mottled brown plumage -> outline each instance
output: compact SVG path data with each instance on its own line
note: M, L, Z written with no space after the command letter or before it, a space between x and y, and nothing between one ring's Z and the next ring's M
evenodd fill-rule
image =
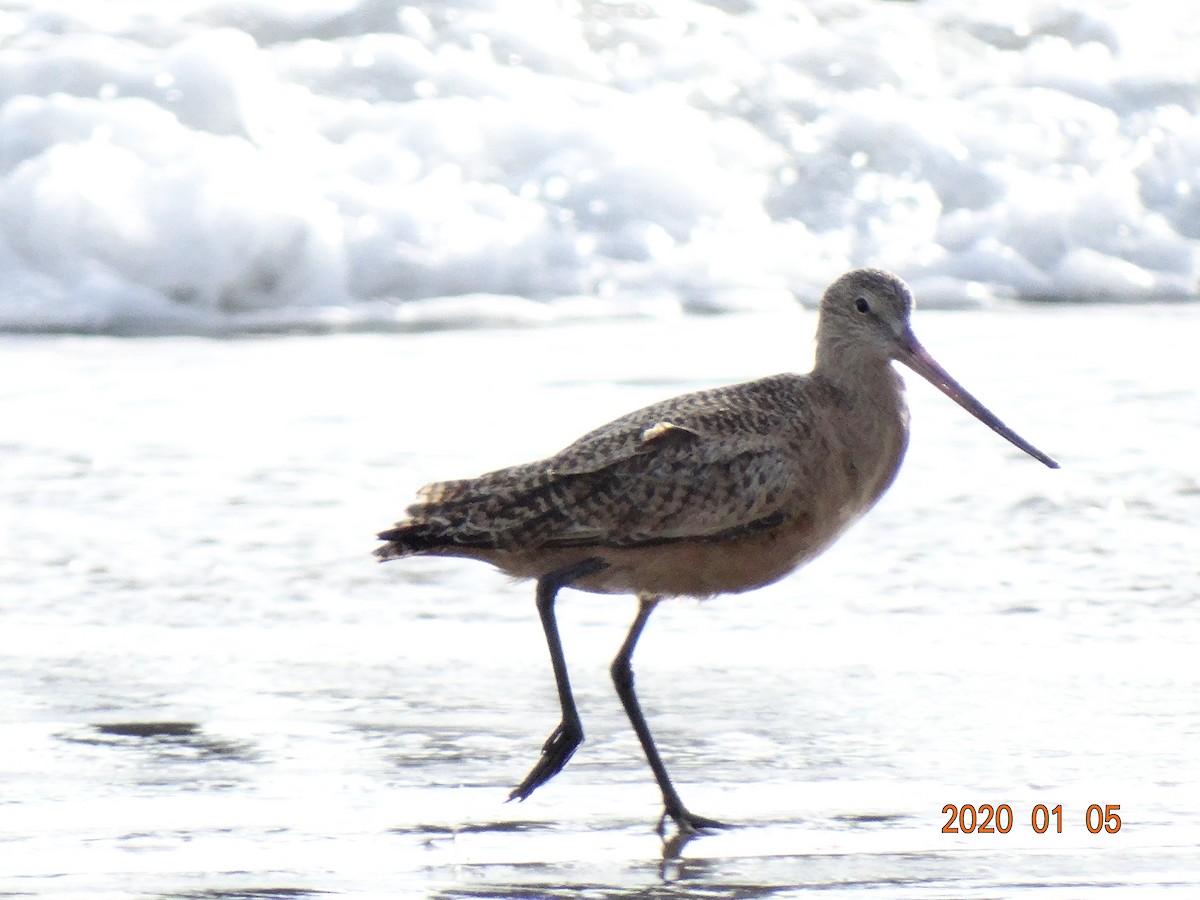
M513 795L522 799L560 770L581 739L553 617L554 592L566 584L589 592L638 594L643 608L614 667L614 679L664 794L665 809L685 831L717 824L687 812L667 778L633 694L630 658L638 635L656 601L667 596L705 596L749 590L773 582L819 554L879 499L895 477L907 446L908 418L901 381L891 364L894 359L914 369L1003 436L1048 465L1057 464L1010 431L946 374L917 342L908 324L913 300L903 281L881 270L856 270L833 282L821 300L815 369L807 375L785 374L675 397L623 416L587 434L549 458L467 479L434 483L421 489L405 520L383 533L376 555L385 560L420 554L486 560L512 576L539 579L539 607L550 645L563 708L563 724L548 741L539 764Z

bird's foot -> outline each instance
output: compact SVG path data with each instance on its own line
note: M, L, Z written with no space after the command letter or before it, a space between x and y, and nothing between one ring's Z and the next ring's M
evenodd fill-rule
M582 728L578 720L571 722L563 720L543 745L540 758L523 781L511 791L508 799L524 801L539 787L548 781L564 768L584 738Z
M680 806L676 809L664 809L659 822L658 830L659 836L665 836L668 816L673 820L680 834L685 835L689 837L702 832L734 827L727 823L691 813L684 807Z

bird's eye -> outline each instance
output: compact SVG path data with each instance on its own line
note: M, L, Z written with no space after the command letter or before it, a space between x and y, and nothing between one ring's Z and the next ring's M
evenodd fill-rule
M871 309L870 305L866 298L862 297L858 297L855 303L855 307L859 313L869 313Z

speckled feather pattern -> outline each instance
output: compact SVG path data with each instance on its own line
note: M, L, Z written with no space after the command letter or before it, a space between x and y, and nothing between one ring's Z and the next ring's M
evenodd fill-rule
M586 435L550 458L464 480L433 483L420 490L403 528L423 527L413 535L418 545L429 537L458 546L503 549L585 545L628 547L682 539L721 539L775 523L804 489L795 466L788 463L807 446L819 442L799 400L805 393L801 376L781 375L744 385L723 387L676 397L628 414Z

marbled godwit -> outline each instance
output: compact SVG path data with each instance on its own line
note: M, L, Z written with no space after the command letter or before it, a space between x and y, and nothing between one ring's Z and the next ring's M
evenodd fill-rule
M462 557L487 561L513 577L537 579L536 602L550 652L561 708L561 721L542 748L540 759L509 797L523 800L565 766L583 738L555 619L555 594L566 585L590 592L636 594L638 614L610 669L616 689L662 792L664 810L684 833L721 825L687 811L669 777L636 698L631 661L636 642L661 598L742 592L771 583L818 555L873 505L893 481L907 447L908 421L902 381L890 362L904 363L1017 447L1054 469L1059 464L1018 436L952 379L917 341L909 325L913 302L908 286L887 271L864 269L843 275L826 290L820 305L814 369L807 375L783 374L747 383L686 394L633 412L589 433L552 457L468 479L434 483L421 489L405 520L378 536L388 543L374 551L383 561L418 554Z

